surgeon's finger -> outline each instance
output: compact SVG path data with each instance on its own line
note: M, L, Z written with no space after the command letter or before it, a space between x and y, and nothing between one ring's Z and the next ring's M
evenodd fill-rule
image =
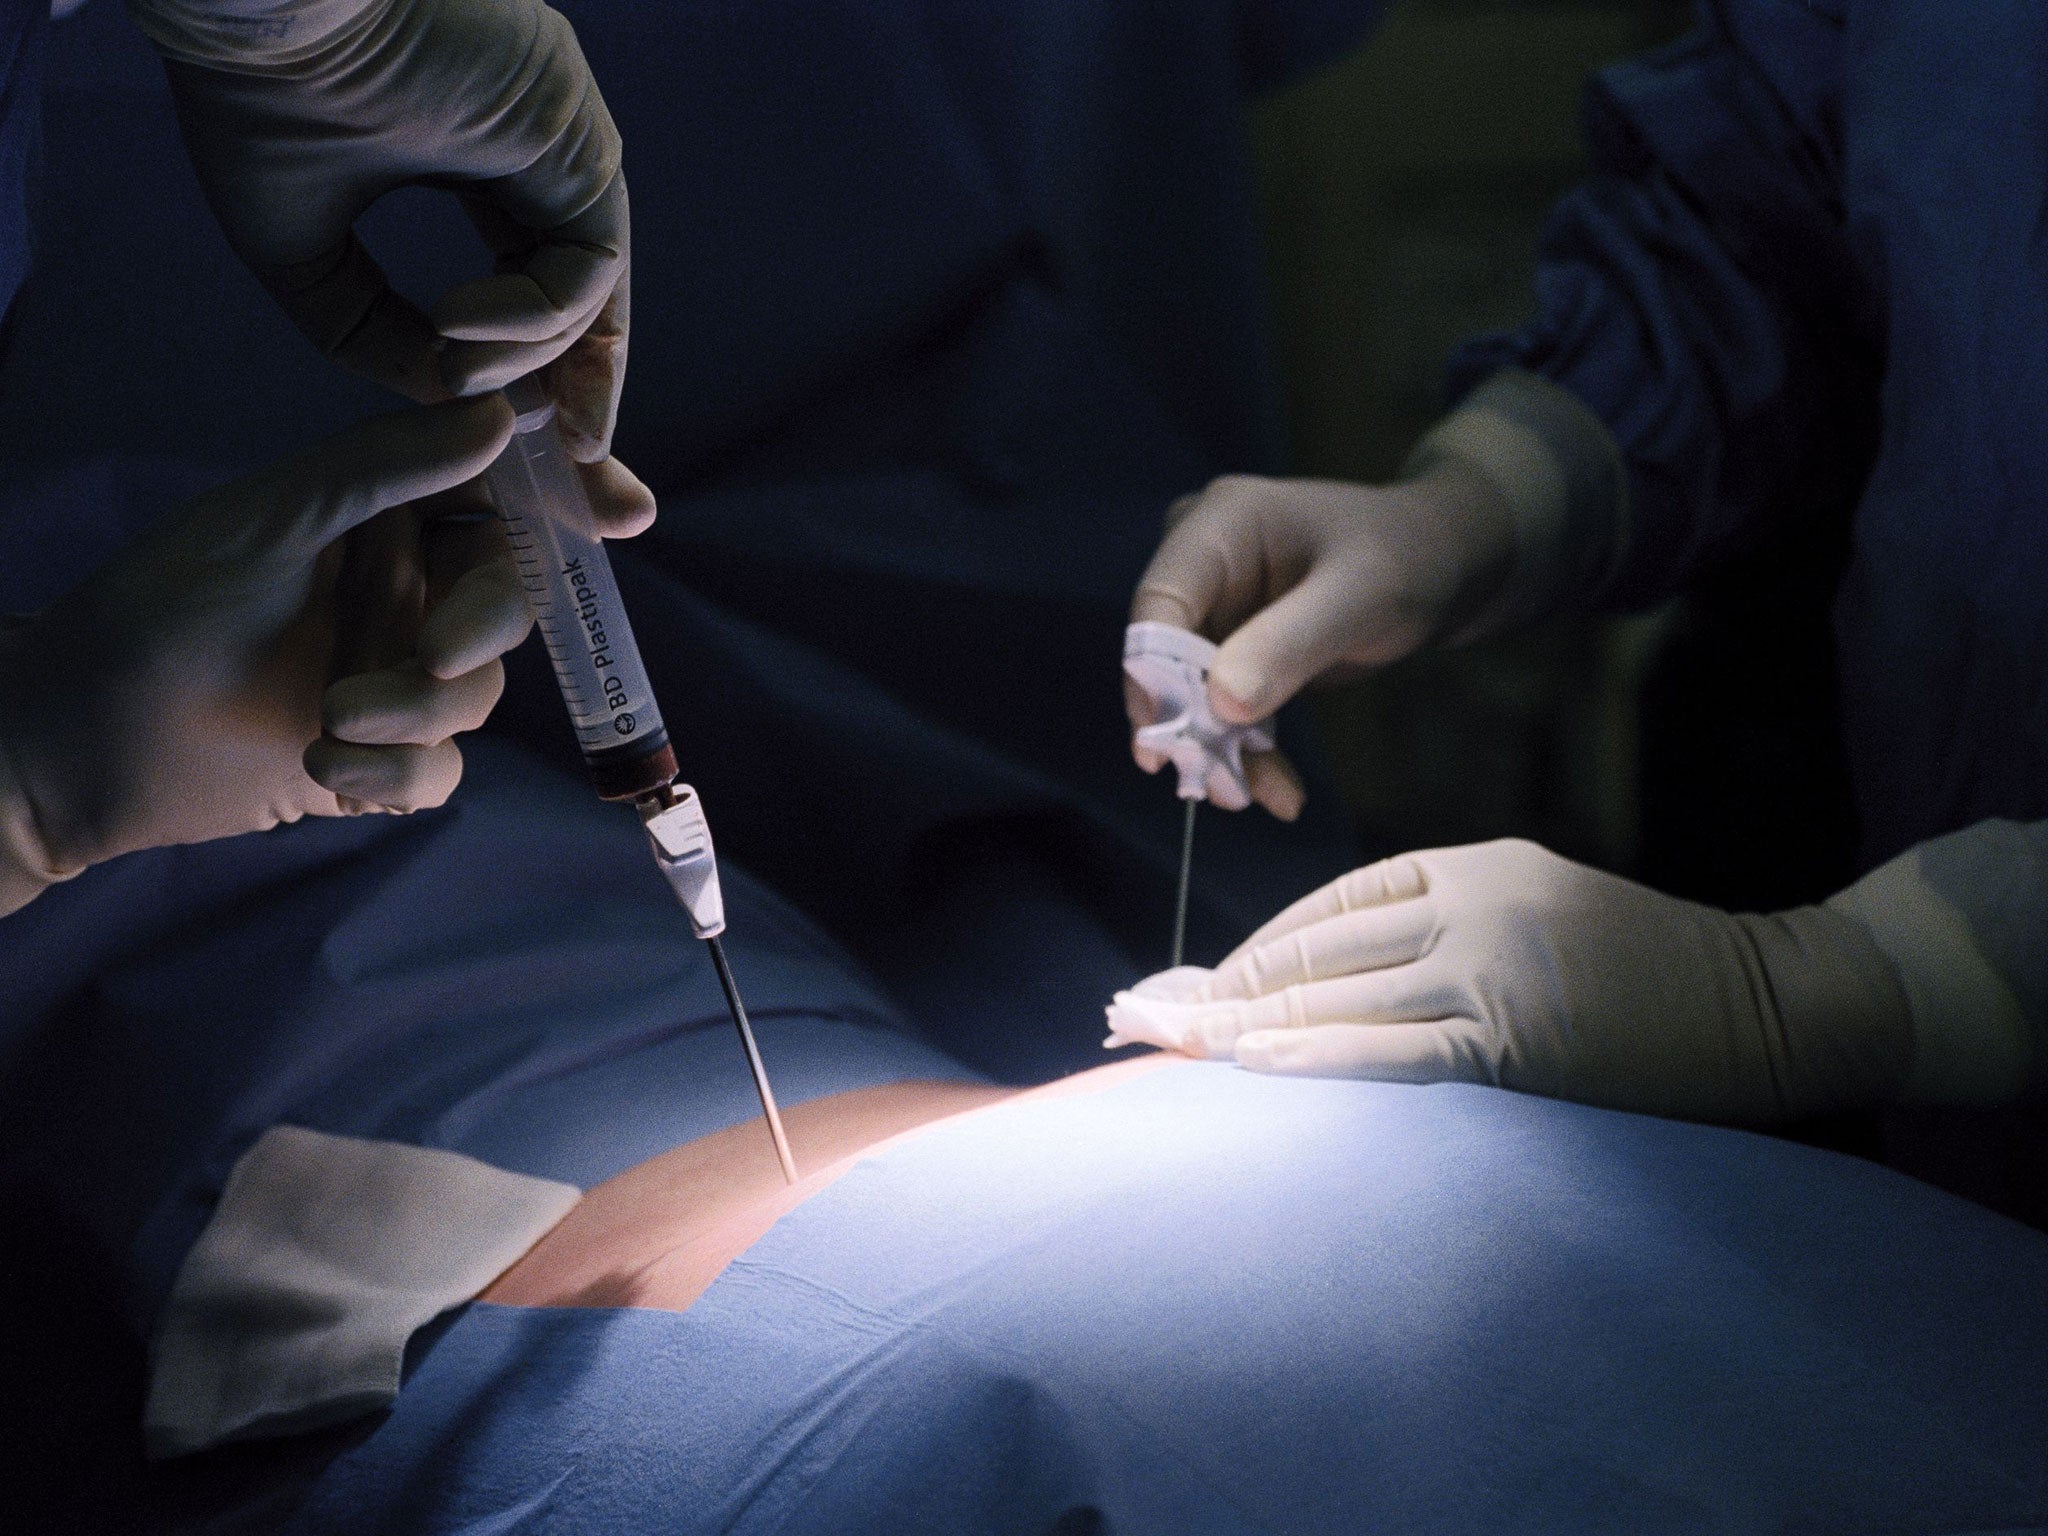
M239 506L251 497L268 511L262 528L272 554L290 561L303 561L380 511L446 490L482 472L503 448L512 430L513 414L503 397L494 395L398 411L361 422L290 460L237 484L222 495Z
M308 746L303 761L307 775L347 805L405 813L443 804L461 780L462 756L452 740L426 745L368 745L339 741L323 735Z
M460 394L499 388L526 373L546 369L543 380L558 405L564 438L574 457L587 461L607 453L625 363L628 310L629 218L624 178L615 174L596 201L562 224L536 230L521 221L532 212L522 197L519 177L504 178L465 198L465 206L501 260L498 274L451 290L436 306L433 320L449 341L440 358L443 382Z
M1157 722L1158 704L1142 686L1126 674L1122 680L1126 713L1133 732L1131 751L1136 764L1148 774L1156 773L1169 761L1163 754L1142 745L1136 739L1136 733Z
M325 734L341 742L363 745L431 745L481 726L502 695L504 683L503 665L494 659L461 676L444 679L431 675L414 659L392 667L343 678L328 686L322 698L322 723Z
M1209 700L1219 720L1246 725L1270 717L1309 683L1339 663L1348 645L1349 607L1355 600L1356 574L1335 562L1314 567L1299 581L1237 627L1222 642L1209 670Z
M1246 778L1252 799L1285 823L1298 819L1305 802L1305 789L1296 770L1285 754L1277 749L1269 752L1247 753L1245 759Z
M1235 1059L1249 1070L1278 1075L1357 1078L1411 1084L1457 1081L1496 1084L1499 1075L1489 1058L1483 1028L1473 1019L1460 1017L1424 1022L1383 1024L1330 1024L1312 1028L1246 1033L1235 1041Z
M1404 1023L1444 1017L1464 1003L1464 998L1425 962L1359 972L1323 981L1291 984L1247 999L1216 1001L1191 1008L1182 1022L1186 1049L1213 1056L1226 1055L1240 1035L1274 1029L1302 1029L1331 1023Z
M1247 477L1226 477L1213 483L1173 519L1136 589L1130 612L1130 622L1160 622L1203 634L1221 628L1230 611L1244 607L1259 570L1255 513L1248 503L1252 494ZM1173 505L1180 510L1188 498Z
M1416 854L1404 854L1353 870L1289 905L1250 935L1223 963L1228 964L1244 951L1308 925L1341 914L1398 901L1412 900L1428 893L1428 876Z
M1211 975L1206 989L1211 1000L1248 999L1287 988L1407 964L1421 957L1434 935L1437 918L1435 903L1418 900L1392 903L1331 917L1238 949Z
M345 232L329 250L312 259L280 265L251 258L251 268L296 327L325 355L347 371L381 384L420 404L448 399L451 393L443 381L438 356L442 341L426 314L392 289L384 272L353 232Z
M579 463L577 467L584 484L600 536L609 539L631 538L643 532L655 522L657 507L654 494L632 471L615 458L605 457L592 462Z
M546 369L544 383L558 407L558 424L567 452L579 462L594 463L608 456L626 370L630 305L630 267L575 343Z
M543 371L573 345L578 333L566 331L539 343L500 341L448 343L441 354L443 373L453 393L467 395L502 389L525 375Z
M594 248L576 239L543 238L520 268L461 284L442 295L431 317L439 334L456 341L546 342L568 330L580 331L603 305L621 276L622 258L618 250Z
M524 641L532 626L532 615L524 585L510 557L501 557L465 571L426 616L415 646L415 655L426 672L439 679L456 679L511 651Z

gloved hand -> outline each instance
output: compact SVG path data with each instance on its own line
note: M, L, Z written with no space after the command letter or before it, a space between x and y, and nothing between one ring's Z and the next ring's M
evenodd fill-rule
M1626 484L1620 454L1603 424L1567 390L1535 376L1506 369L1481 385L1415 447L1397 484L1379 487L1327 481L1226 477L1171 509L1167 534L1139 586L1130 617L1177 625L1222 642L1209 674L1211 708L1225 723L1250 723L1275 712L1309 682L1328 673L1387 665L1430 643L1478 639L1598 590L1626 544ZM1299 779L1275 753L1252 764L1253 798L1290 820L1303 800ZM1127 683L1126 704L1135 731L1153 723L1149 700ZM1161 761L1133 741L1134 757L1154 773Z
M1416 479L1382 488L1329 481L1224 477L1171 510L1168 532L1138 586L1130 619L1171 624L1222 640L1208 677L1211 707L1222 721L1244 725L1270 716L1313 679L1339 669L1381 667L1450 632L1493 594L1513 561L1512 513L1487 479L1458 461L1446 460ZM1246 757L1252 798L1286 821L1298 815L1304 797L1300 779L1278 750ZM1154 723L1151 703L1127 678L1124 694L1134 732ZM1165 760L1133 742L1133 754L1143 770L1156 773Z
M507 443L513 415L501 394L373 418L295 458L209 494L157 527L79 588L36 616L0 627L0 913L22 905L46 884L131 849L217 838L314 816L439 805L460 779L462 756L450 737L481 724L503 689L502 655L531 625L524 592L474 478Z
M627 355L629 222L618 135L567 20L536 0L128 0L131 14L163 54L190 157L229 241L303 332L340 365L423 402L496 388L543 365L572 456L591 463L607 454ZM445 293L430 318L396 293L352 231L356 219L383 194L409 183L454 188L498 259L498 273Z
M1894 1098L1916 1065L1914 1022L1897 970L1864 924L1836 903L1764 916L1738 916L1668 896L1568 861L1525 841L1503 841L1406 855L1357 870L1289 907L1210 972L1172 971L1119 998L1111 1011L1112 1044L1141 1040L1274 1073L1372 1078L1401 1082L1475 1081L1630 1110L1701 1119L1765 1123Z

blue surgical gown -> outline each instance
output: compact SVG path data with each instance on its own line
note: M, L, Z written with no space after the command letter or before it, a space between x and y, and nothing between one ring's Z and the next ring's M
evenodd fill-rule
M1709 566L1807 518L1847 517L1853 546L1835 617L1845 725L1867 858L1873 863L1923 839L1996 815L2029 821L2048 815L2048 245L2042 229L2048 201L2048 10L2033 0L1980 0L1964 7L1901 0L1709 0L1698 31L1665 51L1606 71L1588 93L1587 124L1595 174L1557 208L1544 237L1537 318L1520 330L1469 345L1453 365L1454 391L1510 364L1550 377L1586 401L1614 434L1628 465L1632 529L1607 598L1629 606L1662 600Z

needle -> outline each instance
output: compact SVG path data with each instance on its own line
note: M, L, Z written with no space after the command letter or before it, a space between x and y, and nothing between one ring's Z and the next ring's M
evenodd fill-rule
M755 1039L719 939L714 935L705 939L734 1022L739 1033L765 1117L786 1182L793 1186L797 1181L796 1169L779 1113Z
M1172 941L1171 964L1176 969L1183 964L1187 912L1188 908L1193 840L1197 799L1189 798L1185 802L1184 824Z

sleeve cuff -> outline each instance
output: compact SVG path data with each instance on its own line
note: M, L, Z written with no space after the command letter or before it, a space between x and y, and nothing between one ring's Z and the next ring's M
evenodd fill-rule
M1907 1103L1989 1107L2026 1097L2038 1055L2025 1004L2026 987L2014 969L2028 964L2021 949L2001 942L2002 933L2029 930L2037 953L2048 916L2048 887L2020 878L2028 850L2004 848L2008 833L2028 834L2013 823L1986 822L1908 850L1829 900L1826 906L1859 921L1898 970L1913 1019L1914 1050L1902 1097ZM2036 829L2032 862L2048 862L2048 822ZM2002 888L2011 896L1995 914L1972 910Z
M279 1436L343 1421L388 1406L398 1396L405 1345L420 1325L476 1295L558 1222L581 1197L574 1186L504 1171L459 1154L281 1126L267 1131L234 1167L213 1216L177 1276L152 1346L144 1427L146 1450L157 1459L191 1454L228 1441Z
M1604 425L1576 396L1550 380L1509 368L1491 376L1419 442L1404 466L1404 475L1420 475L1446 460L1457 460L1483 476L1509 502L1515 521L1516 554L1513 570L1486 609L1455 638L1468 641L1536 619L1566 603L1591 596L1605 584L1619 564L1626 539L1627 511L1626 477L1619 450Z

